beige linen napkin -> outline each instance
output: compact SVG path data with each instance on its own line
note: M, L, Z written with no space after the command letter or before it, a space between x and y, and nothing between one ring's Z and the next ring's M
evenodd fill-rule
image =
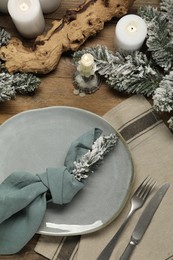
M155 178L157 182L156 189L160 187L163 182L170 182L171 185L142 240L135 250L132 256L131 260L173 260L173 172L173 136L170 131L153 110L148 101L144 97L134 96L124 101L103 116L115 129L119 131L126 141L132 155L134 166L135 179L132 194L144 178L149 175ZM118 229L128 213L130 206L129 200L128 203L117 218L105 228L91 234L80 236L66 238L58 237L51 237L41 236L35 249L35 251L43 255L49 259L64 260L96 260L99 254L109 241ZM138 219L143 209L143 208L136 212L130 221L112 253L111 260L118 260L130 239L131 234Z

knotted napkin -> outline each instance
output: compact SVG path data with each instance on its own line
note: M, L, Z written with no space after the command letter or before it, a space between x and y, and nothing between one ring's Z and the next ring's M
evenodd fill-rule
M162 183L167 182L171 184L169 189L155 215L141 242L136 248L132 256L132 260L173 260L173 227L173 164L172 160L173 152L173 136L171 132L153 109L149 102L143 97L134 95L121 103L106 113L104 117L115 129L119 131L124 138L131 152L134 164L135 178L132 194L147 175L152 176L157 182L155 188L158 189ZM57 260L96 260L100 253L116 232L124 220L128 213L130 206L130 198L128 203L119 216L110 224L99 231L93 233L80 236L64 237L53 237L41 235L36 247L35 251L43 255L48 259ZM111 256L110 260L118 260L128 243L133 230L145 205L144 207L136 212L128 224L116 246Z
M101 134L102 130L95 128L84 134L72 143L65 159L64 166L57 168L48 168L44 173L33 175L32 173L24 172L15 172L5 179L1 185L0 183L0 254L13 254L19 251L32 237L37 231L43 219L46 209L47 201L50 200L54 203L61 204L69 203L78 191L80 191L86 183L77 181L71 173L73 169L73 162L76 161L90 149L91 149L93 144Z

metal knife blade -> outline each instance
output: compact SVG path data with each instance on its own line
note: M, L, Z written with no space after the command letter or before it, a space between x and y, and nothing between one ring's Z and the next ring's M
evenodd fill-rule
M120 256L120 260L129 260L130 257L136 245L139 243L148 227L156 211L162 200L170 185L169 183L164 183L151 199L150 201L144 210L137 223L132 234L130 241L121 257Z

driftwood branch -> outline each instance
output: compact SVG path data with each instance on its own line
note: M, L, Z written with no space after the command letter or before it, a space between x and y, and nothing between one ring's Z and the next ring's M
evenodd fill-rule
M62 54L63 53L70 50L75 51L86 41L88 37L93 36L104 28L104 23L110 20L114 17L120 17L127 13L130 6L133 4L134 0L87 0L77 8L72 10L68 10L62 19L58 21L57 20L53 21L51 29L44 35L41 35L37 37L32 48L26 48L18 38L12 38L7 46L0 48L0 58L5 61L5 66L8 71L12 73L19 71L22 72L30 72L34 73L45 74L55 69L56 68Z

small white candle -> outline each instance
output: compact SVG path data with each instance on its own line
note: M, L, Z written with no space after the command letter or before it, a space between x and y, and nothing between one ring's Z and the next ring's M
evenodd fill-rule
M43 32L45 27L45 22L43 14L41 8L39 0L9 0L8 3L8 10L11 17L17 29L22 36L28 38L34 38Z
M43 13L47 14L45 13L51 13L55 11L59 6L61 2L61 0L40 0L40 1L41 6Z
M88 77L94 74L94 73L96 69L96 67L93 56L89 53L85 53L87 54L82 55L81 60L79 62L79 67L78 65L77 69L80 73L83 76Z
M115 46L119 48L118 49L134 51L135 50L139 50L141 47L146 37L147 33L147 27L145 22L140 16L131 14L129 15L127 15L121 18L118 22L115 29Z
M8 6L8 0L0 0L0 12L4 13L8 13L8 9L7 4Z

